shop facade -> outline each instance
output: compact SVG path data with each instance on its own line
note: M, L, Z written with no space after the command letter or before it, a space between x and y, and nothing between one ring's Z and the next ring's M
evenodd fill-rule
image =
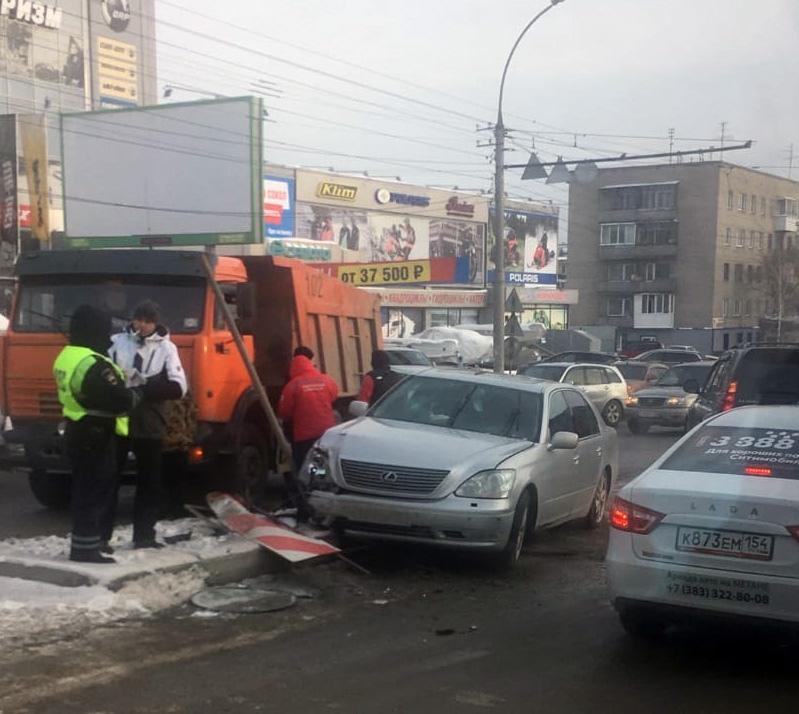
M265 167L265 238L269 252L303 259L348 283L367 289L389 290L391 302L384 296L383 323L385 336L410 335L431 326L479 322L480 309L485 307L486 253L488 202L484 196L348 175L270 166Z

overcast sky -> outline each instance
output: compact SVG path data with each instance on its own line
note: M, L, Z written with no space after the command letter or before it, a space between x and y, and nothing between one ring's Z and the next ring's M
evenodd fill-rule
M267 160L389 176L420 183L486 190L491 184L490 149L475 146L490 135L475 131L477 122L493 120L501 68L519 30L547 3L543 0L404 0L394 3L369 0L157 0L160 84L179 84L230 95L253 93L259 82L274 82L281 97L264 99L275 122L267 125ZM730 160L787 175L788 146L795 141L799 168L799 62L799 0L566 0L543 17L523 39L510 70L505 93L505 118L517 150L507 158L523 163L533 141L542 160L604 156L619 152L668 150L668 128L675 128L677 149L718 144L721 121L727 121L727 142L752 138L755 148L726 156ZM508 190L512 195L551 199L564 206L568 195L566 187L519 181L519 171L509 175ZM197 93L174 91L175 100L198 98ZM581 134L614 134L622 137L585 136ZM663 137L659 139L634 139L629 136Z

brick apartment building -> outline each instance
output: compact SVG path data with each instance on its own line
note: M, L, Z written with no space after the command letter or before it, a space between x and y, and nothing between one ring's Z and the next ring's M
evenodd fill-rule
M591 184L571 184L569 207L569 287L579 289L580 303L572 307L571 324L603 334L606 344L651 335L665 344L691 344L705 351L717 351L742 342L757 340L760 322L769 312L762 261L770 250L791 249L796 240L799 209L799 182L723 162L706 162L603 169Z

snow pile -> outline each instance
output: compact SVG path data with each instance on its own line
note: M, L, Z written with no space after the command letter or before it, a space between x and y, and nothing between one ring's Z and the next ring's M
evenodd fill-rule
M480 334L472 330L449 327L431 327L410 338L414 340L435 341L454 340L457 345L458 352L464 364L476 364L492 359L493 342L491 337Z
M182 603L203 588L207 573L201 566L203 560L240 552L257 547L232 534L217 535L211 525L201 519L184 519L157 524L158 537L170 544L161 550L148 549L134 550L131 543L132 526L117 528L110 544L115 548L116 564L102 565L73 563L68 560L69 538L50 536L26 539L11 539L0 542L0 560L32 567L43 567L82 575L95 584L78 587L64 587L43 582L0 576L0 640L21 638L57 630L61 633L132 617L145 617ZM162 572L177 567L184 567L178 572ZM118 589L112 590L107 586L115 581Z
M120 619L149 616L161 610L181 604L203 587L205 573L198 567L172 574L152 574L125 584L118 592L112 592L103 586L65 587L15 578L0 577L0 640L21 639L57 630L60 636L71 631L75 632L85 627L107 624Z

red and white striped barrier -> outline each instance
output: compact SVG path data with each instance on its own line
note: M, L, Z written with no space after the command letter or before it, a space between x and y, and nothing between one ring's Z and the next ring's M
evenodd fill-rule
M299 534L269 518L252 512L230 495L222 492L212 492L207 495L208 505L222 522L232 531L248 539L258 543L267 549L293 563L321 556L339 554L339 549L324 541Z

